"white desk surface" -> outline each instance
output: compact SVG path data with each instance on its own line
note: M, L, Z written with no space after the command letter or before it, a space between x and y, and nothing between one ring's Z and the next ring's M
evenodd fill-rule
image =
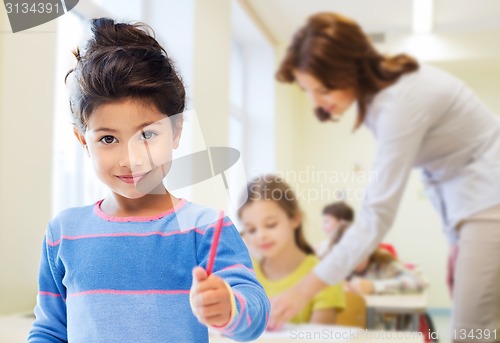
M22 315L24 316L0 316L0 343L20 343L25 342L32 323L34 318Z
M368 295L364 296L365 301L368 308L384 309L395 310L407 310L422 311L426 309L427 305L427 295L425 292L420 294L396 295Z
M275 343L292 342L301 343L330 342L359 343L379 343L383 342L414 343L420 343L424 342L423 336L419 333L407 332L361 330L363 329L337 326L305 324L301 325L292 325L288 324L284 330L280 332L265 332L260 338L252 342L269 343ZM228 343L234 341L224 337L211 335L210 338L210 343Z
M292 342L299 343L303 342L312 343L330 341L328 342L371 343L391 342L406 343L420 343L424 342L423 337L416 333L406 332L382 331L367 331L355 328L342 327L338 326L328 326L305 324L307 325L287 325L284 331L278 332L265 332L259 339L253 342L268 343L273 343ZM0 343L16 343L25 342L29 330L34 318L23 316L10 316L0 317ZM228 343L235 341L219 336L210 336L210 343Z

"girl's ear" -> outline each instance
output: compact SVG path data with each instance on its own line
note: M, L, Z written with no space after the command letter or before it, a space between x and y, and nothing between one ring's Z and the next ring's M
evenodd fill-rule
M90 156L88 148L87 143L84 136L76 126L74 126L73 129L73 131L76 137L82 146L86 151L88 156L90 157Z
M302 221L302 215L299 213L298 212L291 220L291 222L293 230L296 230L300 225Z
M73 129L73 131L76 137L80 143L84 146L86 145L86 141L84 136L76 126L74 126Z
M176 122L176 125L174 129L173 145L173 149L177 149L179 145L179 143L181 136L183 128L183 124L182 117L180 121L179 119L177 124Z

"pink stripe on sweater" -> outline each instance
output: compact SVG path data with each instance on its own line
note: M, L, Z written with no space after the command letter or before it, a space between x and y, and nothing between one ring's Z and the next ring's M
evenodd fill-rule
M232 225L233 223L230 221L226 222L224 222L222 226L223 227L227 227ZM207 226L206 230L213 228L217 227L216 226L216 224L212 224L212 225Z
M143 217L139 216L124 217L112 216L106 214L101 210L100 206L104 199L103 199L96 202L94 206L94 212L100 217L108 221L121 222L145 222L159 219L168 215L175 212L183 207L187 203L186 199L181 199L175 206L168 210L159 214L152 216L147 216Z
M233 332L238 326L245 314L246 304L246 302L243 296L238 292L234 290L233 289L233 293L237 300L238 300L240 304L239 317L234 320L234 324L229 327L226 330L222 331L226 334L229 334ZM250 319L249 325L251 324L251 320Z
M156 231L141 233L126 232L120 233L114 233L94 234L74 236L69 236L63 235L59 240L52 242L47 239L47 244L51 246L55 246L59 244L63 239L68 240L73 240L94 238L113 237L146 237L150 236L157 235L165 237L176 235L190 233L188 232L194 231L200 234L205 234L205 232L197 228L194 227L188 230L182 231L164 232Z
M121 290L105 289L100 290L92 290L79 292L68 294L68 297L99 294L127 295L170 295L189 294L191 290Z
M61 294L55 293L44 291L39 291L39 294L42 295L57 297L61 297Z
M236 265L231 265L217 271L218 272L219 272L232 269L239 268L245 269L250 272L255 274L255 271L253 269L246 266L242 264L234 264Z
M150 236L155 235L166 237L174 235L183 234L189 233L189 232L194 230L195 232L203 235L206 232L196 227L193 227L187 230L181 230L169 232L154 231L150 232L138 233L129 232L117 233L113 233L91 234L87 235L71 236L63 235L60 239L53 242L47 239L47 244L50 246L56 246L60 244L63 239L70 240L87 239L92 238L115 237L146 237ZM231 221L223 223L223 227L227 227L232 225ZM206 230L210 229L215 227L215 225L211 225L206 228Z

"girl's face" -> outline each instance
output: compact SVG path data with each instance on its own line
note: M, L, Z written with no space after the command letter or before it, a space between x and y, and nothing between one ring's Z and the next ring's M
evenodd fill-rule
M300 88L301 88L307 93L314 108L321 108L332 116L339 116L343 114L352 106L356 99L355 93L354 89L328 89L315 77L308 73L297 70L294 70L294 76L296 81Z
M126 198L133 199L139 198L147 194L164 194L163 179L171 167L172 150L178 147L181 129L177 128L174 132L169 118L151 106L132 99L126 99L122 101L105 104L97 108L89 117L86 134L82 135L75 129L76 136L87 149L97 175L113 192Z
M340 224L340 220L333 216L328 214L324 214L326 215L323 215L323 219L322 228L325 233L328 237L332 237L336 230Z
M291 219L281 207L276 202L268 200L258 200L252 202L244 207L241 213L241 219L244 226L245 234L245 240L250 246L251 250L255 251L265 258L270 258L278 256L295 244L294 233L300 222L299 216Z

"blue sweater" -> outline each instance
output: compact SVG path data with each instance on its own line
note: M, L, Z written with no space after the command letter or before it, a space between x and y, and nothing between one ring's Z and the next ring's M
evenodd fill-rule
M28 337L28 342L111 343L208 342L208 332L206 327L198 322L190 309L189 294L192 281L192 269L196 266L206 267L217 215L216 211L182 200L175 208L154 217L109 217L100 210L100 200L95 205L65 210L49 223L43 244L39 276L39 290L35 312L36 317ZM225 335L236 340L243 341L256 339L265 329L270 309L269 301L261 285L257 280L246 248L232 222L225 217L213 272L231 286L236 306L230 321L224 328L217 328Z

